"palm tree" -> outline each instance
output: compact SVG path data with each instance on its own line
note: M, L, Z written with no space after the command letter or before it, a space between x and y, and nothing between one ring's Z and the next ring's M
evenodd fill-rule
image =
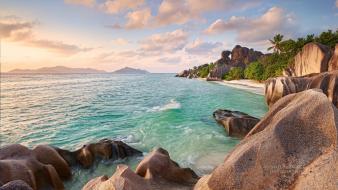
M267 50L269 51L273 49L274 52L280 53L281 51L281 43L283 39L284 36L280 34L278 34L274 36L273 40L269 39L271 40L269 40L273 46L269 47Z

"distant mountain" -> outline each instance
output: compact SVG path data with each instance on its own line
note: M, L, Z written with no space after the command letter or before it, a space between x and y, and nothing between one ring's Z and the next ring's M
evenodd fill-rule
M113 72L111 73L116 74L149 74L149 72L145 70L130 68L131 67L127 67L120 69Z
M61 66L57 66L53 67L45 67L37 69L32 70L30 69L15 69L8 72L8 73L27 74L86 74L101 73L105 73L105 71L88 68L72 68Z

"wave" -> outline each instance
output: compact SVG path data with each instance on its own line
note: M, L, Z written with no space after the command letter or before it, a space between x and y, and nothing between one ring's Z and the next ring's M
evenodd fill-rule
M181 108L181 104L175 100L173 99L171 99L170 102L162 106L156 106L150 109L152 110L149 111L164 111L168 110L179 109Z

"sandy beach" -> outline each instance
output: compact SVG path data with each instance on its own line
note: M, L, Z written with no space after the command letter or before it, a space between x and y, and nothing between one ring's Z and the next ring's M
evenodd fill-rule
M256 81L252 80L244 79L240 79L242 80L234 80L228 81L224 80L220 81L209 81L211 82L223 85L248 91L256 94L263 95L264 95L265 85L264 83L260 83ZM206 79L204 78L198 78L196 79L206 81Z

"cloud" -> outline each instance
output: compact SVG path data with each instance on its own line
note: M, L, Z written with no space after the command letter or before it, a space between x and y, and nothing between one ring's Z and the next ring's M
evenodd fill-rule
M156 60L159 62L169 64L179 64L181 61L181 57L163 57Z
M65 3L70 4L79 5L83 6L92 7L96 2L96 0L64 0Z
M63 54L68 55L72 55L84 51L88 51L92 48L82 48L76 45L72 44L68 44L64 42L60 41L41 39L36 38L34 35L33 29L37 22L32 22L24 21L18 17L12 16L5 17L0 17L0 35L4 41L5 40L15 42L19 42L25 45L33 47L45 49L49 51Z
M266 12L262 15L256 18L241 17L233 16L229 19L225 21L218 19L207 28L204 32L206 34L216 34L228 31L234 31L238 34L237 39L240 42L247 42L256 43L261 41L270 38L277 33L287 34L291 34L295 27L295 20L292 14L286 13L282 8L276 7L272 7Z
M135 11L128 13L126 17L128 21L127 22L125 26L125 28L130 29L135 29L142 28L146 27L149 23L150 19L152 18L151 13L151 12L150 8L146 8L144 9Z
M175 24L181 25L193 20L203 21L203 14L209 12L216 11L220 11L241 10L257 6L262 0L163 0L158 7L157 14L152 14L150 7L145 7L138 9L145 2L138 2L141 0L133 1L127 0L124 4L129 4L130 2L134 2L133 6L129 5L124 6L123 10L128 9L134 10L128 13L125 17L126 17L127 23L123 25L118 24L110 25L109 28L118 29L129 29L152 28L156 28L168 25ZM110 12L115 14L122 11L122 8L118 9L113 8L115 10ZM105 10L109 10L107 9L108 0L103 6ZM111 6L114 7L121 7L119 6Z
M147 52L175 52L175 51L183 49L183 48L187 42L188 38L188 33L180 29L173 31L164 33L151 35L151 36L140 42L141 48L142 51Z
M123 38L117 38L113 40L112 39L113 44L120 46L124 46L129 44L129 41Z
M124 11L131 10L135 9L143 5L146 2L143 0L106 0L106 2L101 5L101 7L106 13L113 14L117 14Z
M220 48L222 48L223 44L219 42L211 43L213 42L203 42L202 40L198 39L189 44L185 47L185 51L191 54L206 54L211 53L217 51L221 51Z

